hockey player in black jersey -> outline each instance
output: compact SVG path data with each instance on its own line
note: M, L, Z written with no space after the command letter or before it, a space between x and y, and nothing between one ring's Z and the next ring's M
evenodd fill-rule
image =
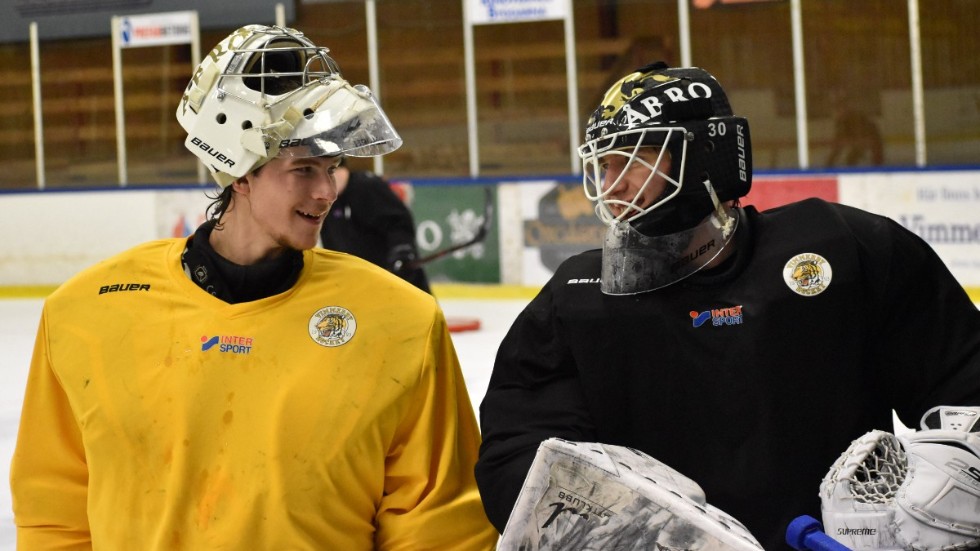
M718 81L701 68L670 68L660 62L636 70L612 86L589 120L581 150L586 194L609 229L602 248L570 257L516 320L500 346L480 413L483 441L476 472L487 515L502 532L541 441L552 438L626 446L645 452L699 483L711 503L743 523L767 550L789 549L783 538L787 524L797 515L819 515L818 487L829 466L850 442L872 428L890 429L893 408L907 426L915 426L924 412L939 404L980 405L980 313L930 246L894 221L846 206L810 199L762 212L738 202L750 189L752 165L748 122L734 114Z
M415 226L411 211L383 178L370 172L350 169L344 159L333 175L337 185L338 197L324 221L320 234L324 248L352 254L385 268L424 291L432 294L425 270L416 264L418 253L415 241Z

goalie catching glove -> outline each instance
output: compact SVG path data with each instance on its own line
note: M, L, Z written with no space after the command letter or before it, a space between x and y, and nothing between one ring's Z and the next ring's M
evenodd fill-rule
M820 493L825 532L854 551L955 551L980 548L980 407L937 406L923 416L921 430L898 437L886 432L874 430L855 440L832 466L821 484Z

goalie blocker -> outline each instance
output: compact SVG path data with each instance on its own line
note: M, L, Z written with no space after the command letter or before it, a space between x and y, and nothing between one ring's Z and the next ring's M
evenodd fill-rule
M660 461L631 448L595 443L578 443L552 438L541 444L498 545L498 551L518 551L590 549L620 550L678 549L704 551L762 551L762 547L741 523L722 511L706 503L704 492L696 483Z

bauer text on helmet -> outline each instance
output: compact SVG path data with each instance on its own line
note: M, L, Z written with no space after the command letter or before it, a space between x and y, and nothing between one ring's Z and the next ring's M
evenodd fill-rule
M248 25L237 30L216 45L195 70L177 109L177 119L188 134L184 145L207 166L221 187L261 166L276 156L308 157L345 155L364 157L383 155L400 147L402 141L367 86L348 84L325 47L318 47L299 31L276 26Z

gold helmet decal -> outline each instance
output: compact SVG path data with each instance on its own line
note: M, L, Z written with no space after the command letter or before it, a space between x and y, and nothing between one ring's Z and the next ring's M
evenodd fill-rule
M786 263L783 270L783 277L785 282L790 289L801 296L814 296L823 292L830 285L832 277L832 270L828 261L820 255L813 253L804 253L795 256Z
M639 94L660 84L679 79L660 73L636 71L624 77L609 88L601 101L600 106L592 115L593 119L609 119L622 109L627 102ZM594 124L597 120L590 120L589 125Z
M635 70L618 81L607 90L600 103L591 114L586 125L586 141L600 139L608 135L636 129L661 127L669 122L688 121L702 121L712 117L733 115L727 97L714 77L700 68L671 68L662 62L655 62ZM635 145L627 140L623 143L617 143L615 147Z

